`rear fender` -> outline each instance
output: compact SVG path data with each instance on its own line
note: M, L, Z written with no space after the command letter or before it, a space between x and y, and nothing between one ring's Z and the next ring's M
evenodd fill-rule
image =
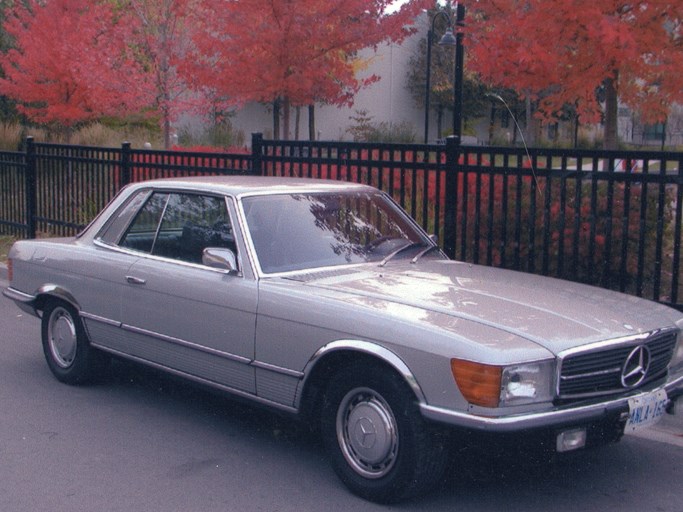
M46 303L52 298L56 298L69 304L80 312L80 305L73 295L66 289L58 285L51 284L47 284L40 287L37 291L33 303L33 307L37 310L42 311L44 308Z

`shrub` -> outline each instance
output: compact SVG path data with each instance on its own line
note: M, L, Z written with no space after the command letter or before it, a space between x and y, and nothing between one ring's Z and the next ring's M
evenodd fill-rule
M417 137L411 124L406 122L396 123L385 122L375 123L364 108L363 110L357 110L355 116L350 118L355 124L347 130L352 135L354 142L371 142L404 143L409 144L415 142Z

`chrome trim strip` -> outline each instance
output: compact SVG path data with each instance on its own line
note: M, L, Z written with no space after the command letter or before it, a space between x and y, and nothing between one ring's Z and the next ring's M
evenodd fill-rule
M420 403L419 407L424 417L430 420L466 428L495 432L512 432L529 428L546 427L567 423L578 423L598 419L609 413L628 410L628 399L641 396L664 389L667 394L683 386L683 375L679 375L663 385L651 390L636 392L615 399L582 406L567 406L547 411L526 413L514 415L493 417L477 416L467 412L452 410Z
M254 360L249 364L256 368L262 369L292 377L300 379L304 377L304 373L299 371L293 370L262 362Z
M418 401L421 405L426 405L426 398L415 377L407 366L398 355L384 347L368 341L352 340L338 340L327 344L320 348L316 352L306 365L304 369L304 374L303 381L299 384L295 401L295 407L299 407L302 396L302 392L310 375L313 368L320 359L327 354L335 351L346 350L369 354L377 357L387 363L400 373L408 384L415 394Z
M259 397L254 394L227 386L201 377L178 370L135 356L93 343L92 345L104 351L157 369L219 390L238 396L272 407L294 414L299 413L297 408Z
M71 304L74 308L80 312L80 306L78 302L74 296L67 290L58 285L52 284L45 284L36 291L35 295L36 299L41 295L50 295L58 298Z
M100 239L94 239L93 244L101 248L107 249L115 252L139 258L176 264L184 267L198 269L215 273L239 277L243 277L242 272L234 272L222 269L219 269L196 263L193 263L175 259L153 255L148 253L141 252L123 248L105 242Z
M117 327L121 327L122 322L110 319L89 313L82 311L80 313L80 317L90 320L107 325Z
M194 349L224 358L230 360L245 364L258 368L300 379L304 376L303 372L298 371L247 358L197 344L151 331L132 326L96 315L84 312L80 312L81 316L84 318L115 327L120 327L125 330L139 334L150 336L168 342Z
M583 378L594 377L598 376L607 375L620 372L622 368L617 366L616 368L612 368L604 370L573 375L569 376L560 376L561 381L569 381Z
M245 364L250 364L252 359L222 351L170 336L165 335L126 324L121 324L121 328L127 331L156 338L161 340L167 342L193 349L230 360Z
M627 346L640 343L654 337L666 335L677 332L679 330L673 326L668 328L657 329L650 331L596 342L578 347L568 349L563 351L558 354L558 358L562 360L569 356L607 349L613 346Z

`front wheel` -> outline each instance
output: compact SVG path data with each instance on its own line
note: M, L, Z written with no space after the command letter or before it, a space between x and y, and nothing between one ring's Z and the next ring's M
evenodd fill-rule
M89 381L102 371L106 363L106 356L102 353L91 347L79 316L73 307L60 301L52 301L43 310L41 330L43 351L48 365L53 374L59 381L69 384L77 384Z
M414 395L398 375L384 368L359 365L337 373L330 381L322 412L322 434L326 449L334 470L349 489L356 494L368 500L383 503L392 503L423 493L439 483L446 465L446 450L439 430L425 421L420 414Z

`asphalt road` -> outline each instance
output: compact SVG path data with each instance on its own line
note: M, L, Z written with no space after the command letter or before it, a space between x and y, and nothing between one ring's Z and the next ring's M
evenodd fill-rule
M330 469L317 440L293 420L179 382L143 368L118 362L104 381L89 387L71 387L59 383L50 375L40 350L39 320L24 314L9 301L0 297L0 512L157 511L363 511L367 510L474 511L683 511L683 423L680 416L668 420L652 434L659 440L628 436L617 445L576 455L555 465L537 467L532 461L518 461L513 470L507 464L491 470L484 464L473 478L453 470L434 493L419 500L387 508L362 501L347 492ZM7 286L0 269L0 288Z

